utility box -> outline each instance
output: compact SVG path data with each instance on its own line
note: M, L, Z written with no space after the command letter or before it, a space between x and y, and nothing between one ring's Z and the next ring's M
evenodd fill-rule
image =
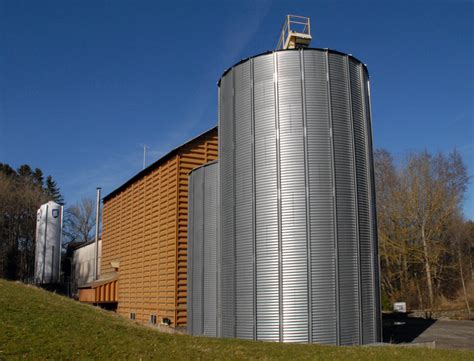
M393 305L393 311L397 313L406 313L407 311L406 302L395 302Z

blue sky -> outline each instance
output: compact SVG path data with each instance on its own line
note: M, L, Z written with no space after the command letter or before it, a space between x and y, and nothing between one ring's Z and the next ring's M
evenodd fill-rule
M102 186L106 195L142 168L142 143L149 146L148 164L179 144L217 123L217 81L224 70L241 59L273 48L286 13L311 16L314 46L334 49L352 54L368 64L371 80L375 146L388 149L400 160L409 152L424 149L447 152L456 148L463 156L472 177L474 168L473 131L474 96L473 45L474 6L472 1L273 1L110 1L40 1L0 0L0 161L16 167L24 163L40 168L57 180L69 205L83 197L94 197L95 187ZM465 204L465 216L474 220L474 186L471 182Z

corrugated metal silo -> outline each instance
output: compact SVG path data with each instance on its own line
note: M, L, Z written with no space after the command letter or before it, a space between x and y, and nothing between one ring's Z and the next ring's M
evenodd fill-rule
M187 282L188 288L187 297L188 333L193 335L218 336L218 322L218 232L218 162L214 161L194 169L189 175L189 211L188 234L188 278Z
M52 201L50 201L40 207L37 213L35 252L35 283L40 284L47 284L59 282L62 234L63 210L62 206Z
M242 61L224 73L219 83L219 116L222 282L222 336L288 342L310 342L345 345L364 344L380 341L380 313L377 242L373 172L369 83L367 68L354 57L334 51L319 49L300 49L270 52Z

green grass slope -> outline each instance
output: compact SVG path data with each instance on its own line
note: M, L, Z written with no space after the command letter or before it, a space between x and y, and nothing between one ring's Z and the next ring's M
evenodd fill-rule
M7 359L104 359L119 360L123 359L142 360L152 359L183 360L246 360L250 359L267 360L349 360L474 360L474 353L459 351L437 350L418 348L376 347L338 347L257 342L237 340L205 338L162 333L148 327L137 325L114 314L23 284L0 280L0 360Z

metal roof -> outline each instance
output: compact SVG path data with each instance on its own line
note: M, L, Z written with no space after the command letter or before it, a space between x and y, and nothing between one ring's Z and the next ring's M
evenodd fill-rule
M272 50L266 51L256 55L245 58L241 60L225 70L219 79L217 83L218 87L220 87L220 83L222 78L233 68L247 61L247 60L256 58L265 55L278 52L293 51L327 51L328 53L332 53L341 55L348 56L352 58L363 65L366 69L368 75L369 75L367 65L351 54L347 54L339 51L327 48L319 48L307 47L309 48L297 49L299 48L293 49L288 49Z
M214 163L218 163L219 160L217 159L212 161L211 161L203 164L192 169L189 173L190 174L195 171L201 168L214 164Z
M67 244L67 247L72 250L74 250L74 251L87 246L95 243L95 239L90 241L85 242L81 241L74 241ZM101 240L100 238L99 241Z
M104 197L103 198L104 203L138 180L150 173L158 167L165 161L173 156L182 148L186 146L192 142L217 130L217 126L207 130L177 147L173 149L162 157L147 167L136 174L124 183Z
M90 288L95 288L102 285L115 281L119 279L119 275L116 271L111 273L103 276L104 277L80 286L78 286L79 289Z

